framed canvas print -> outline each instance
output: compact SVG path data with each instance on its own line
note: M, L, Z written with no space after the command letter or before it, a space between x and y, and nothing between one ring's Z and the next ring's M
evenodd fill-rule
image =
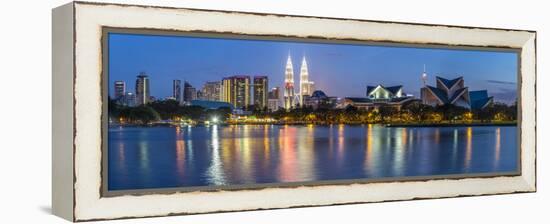
M81 221L331 205L528 192L536 191L535 141L536 125L536 31L389 22L128 5L75 2L53 9L53 213L72 221Z

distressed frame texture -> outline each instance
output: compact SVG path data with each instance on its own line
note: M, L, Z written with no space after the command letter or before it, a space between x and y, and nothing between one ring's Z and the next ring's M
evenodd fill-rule
M536 192L536 110L535 106L536 70L536 32L532 31L401 23L328 18L185 9L176 8L74 2L53 10L53 86L54 129L53 144L53 210L55 214L73 221L159 216L298 207L405 200L529 192ZM520 52L520 74L518 78L520 100L519 127L521 170L520 175L488 177L442 178L430 180L412 180L400 182L353 183L335 185L331 183L312 186L274 187L256 189L155 193L136 195L129 194L110 196L102 193L102 147L103 141L102 118L104 112L102 44L103 31L106 27L119 28L162 30L172 32L205 32L237 35L270 36L292 38L312 38L324 40L337 40L482 48L486 47L516 49Z

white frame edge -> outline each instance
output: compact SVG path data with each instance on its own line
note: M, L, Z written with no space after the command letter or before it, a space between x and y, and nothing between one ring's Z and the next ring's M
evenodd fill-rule
M535 86L536 75L535 32L523 31L425 25L337 19L256 14L212 11L74 2L74 31L75 36L74 63L74 115L74 173L74 207L71 212L75 221L187 214L310 206L404 200L423 198L437 198L536 191L536 129ZM102 27L140 28L161 29L176 31L199 31L226 32L257 35L286 35L294 37L306 37L311 36L341 39L455 45L482 46L504 46L521 49L521 129L521 175L509 177L477 178L381 183L317 186L212 192L198 192L133 196L100 197L101 177L101 115L102 111L101 98L101 48Z

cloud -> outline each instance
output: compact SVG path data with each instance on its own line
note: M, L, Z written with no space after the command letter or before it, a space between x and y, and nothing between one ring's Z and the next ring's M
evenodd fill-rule
M506 89L500 88L499 90L501 91L497 92L490 93L490 95L494 96L496 101L507 103L513 103L517 98L517 91L512 89Z
M516 82L503 81L495 80L485 80L489 83L494 84L499 84L512 85L516 85Z

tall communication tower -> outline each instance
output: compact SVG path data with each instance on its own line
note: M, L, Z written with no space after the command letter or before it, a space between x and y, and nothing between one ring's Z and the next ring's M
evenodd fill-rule
M421 78L423 82L423 86L426 86L427 78L426 67L424 63L424 66L422 76Z

